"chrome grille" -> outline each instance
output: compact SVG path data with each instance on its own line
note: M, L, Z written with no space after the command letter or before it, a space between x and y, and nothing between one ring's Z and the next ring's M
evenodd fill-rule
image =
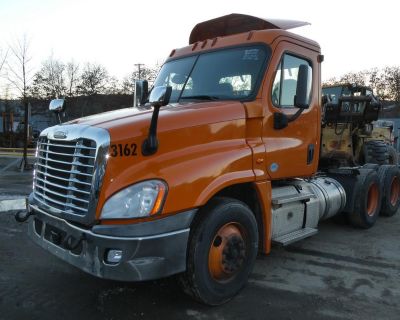
M36 199L44 204L68 214L84 216L88 213L90 207L93 176L95 172L96 148L96 142L90 139L80 138L70 141L56 140L50 139L45 136L40 136L38 143L38 149L37 160L35 168L34 185L34 195Z

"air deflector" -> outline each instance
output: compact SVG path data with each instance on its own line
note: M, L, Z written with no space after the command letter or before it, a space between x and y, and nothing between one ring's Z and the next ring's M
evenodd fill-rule
M307 25L311 23L293 20L269 19L264 19L248 15L240 14L230 14L225 16L220 17L199 23L192 30L189 40L189 44L208 39L212 39L218 37L231 35L255 30L278 29L286 30Z

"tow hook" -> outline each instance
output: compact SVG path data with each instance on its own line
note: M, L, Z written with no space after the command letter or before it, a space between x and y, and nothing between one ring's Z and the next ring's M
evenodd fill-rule
M30 212L23 210L22 211L18 211L15 215L15 219L16 221L21 223L27 221L28 219L31 215L35 215L34 212Z
M79 239L77 239L71 236L69 236L65 239L63 243L64 247L68 250L73 250L77 248L85 238L84 234L82 234Z
M31 210L28 204L28 198L26 198L26 210L22 210L17 212L14 216L16 221L21 223L27 221L31 215L35 215L35 212Z

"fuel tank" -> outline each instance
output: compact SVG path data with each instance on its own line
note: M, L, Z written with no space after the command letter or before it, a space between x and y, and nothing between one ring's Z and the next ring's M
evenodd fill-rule
M305 180L301 179L296 179L282 182L272 187L272 238L278 237L304 228L316 228L319 221L329 218L342 211L346 203L346 194L342 185L334 179L327 177L319 177Z

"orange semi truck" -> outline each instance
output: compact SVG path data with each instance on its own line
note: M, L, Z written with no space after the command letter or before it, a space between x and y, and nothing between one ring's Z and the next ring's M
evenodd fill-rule
M197 24L192 31L188 46L171 51L150 92L145 81L137 83L136 98L137 106L75 120L46 129L41 133L38 144L33 190L27 201L27 211L16 215L17 221L28 221L30 238L37 244L67 262L97 277L126 281L140 281L178 275L184 291L204 304L215 305L228 301L245 285L258 254L269 254L272 244L287 245L317 233L318 221L341 214L357 227L366 228L373 226L380 212L395 212L399 205L400 177L397 167L372 165L361 167L323 167L319 165L321 133L321 63L323 59L318 43L287 31L305 23L285 20L265 20L241 14L232 14ZM64 101L56 100L51 102L51 109L62 111Z

